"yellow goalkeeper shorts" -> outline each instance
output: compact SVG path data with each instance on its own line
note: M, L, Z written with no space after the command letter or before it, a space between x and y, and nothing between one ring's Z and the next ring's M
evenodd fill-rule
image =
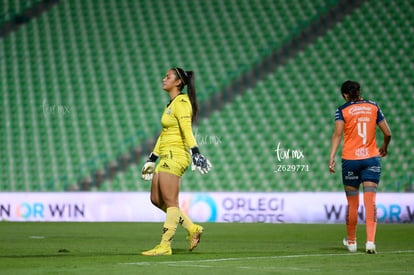
M164 172L176 175L181 177L187 169L191 162L191 158L190 153L183 150L170 150L166 153L160 153L160 159L155 169L155 173L160 172Z

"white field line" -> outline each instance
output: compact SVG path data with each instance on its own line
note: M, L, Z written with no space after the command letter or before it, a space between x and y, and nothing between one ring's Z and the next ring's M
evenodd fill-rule
M234 261L262 260L283 259L296 258L319 257L350 256L357 255L366 254L361 252L353 253L349 253L344 253L336 254L338 253L318 254L302 254L292 255L270 256L243 257L237 258L218 258L214 259L194 260L175 261L145 262L136 262L118 263L125 265L158 265L162 264L169 265L191 265L195 266L200 264L207 263L227 262ZM402 250L400 251L389 251L381 252L378 254L395 254L414 253L414 250ZM163 257L162 255L158 257Z

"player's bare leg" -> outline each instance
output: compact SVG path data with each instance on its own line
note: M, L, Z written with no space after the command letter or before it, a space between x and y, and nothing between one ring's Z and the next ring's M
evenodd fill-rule
M155 248L142 252L142 255L149 256L172 255L171 245L178 225L180 220L180 216L181 212L178 206L178 197L179 189L180 177L173 174L168 173L164 172L158 172L158 179L152 187L151 194L151 199L153 202L158 203L162 200L165 204L166 210L166 218L163 227L163 232L160 244L155 247Z

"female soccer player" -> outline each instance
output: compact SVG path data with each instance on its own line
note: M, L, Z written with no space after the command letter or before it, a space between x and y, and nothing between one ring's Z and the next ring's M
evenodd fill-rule
M151 202L157 207L166 213L161 242L154 248L141 253L147 256L168 255L172 255L171 245L176 229L179 223L188 231L190 244L189 249L191 252L198 244L204 228L199 225L194 224L188 216L179 209L179 187L181 177L188 167L192 159L192 170L198 169L201 174L207 174L211 167L211 163L200 153L192 129L192 123L197 113L198 109L194 79L194 73L191 71L185 71L180 68L173 68L168 70L162 82L162 89L169 93L170 100L165 109L161 119L162 129L161 133L151 154L142 169L142 178L145 180L152 180L151 191ZM187 94L182 93L184 86L187 86ZM159 157L159 162L154 170L155 163Z
M377 104L374 102L361 98L360 83L348 80L343 83L341 87L341 92L346 102L336 110L335 119L335 127L331 141L331 145L329 167L331 173L335 173L335 161L334 159L343 135L344 135L344 142L342 150L342 178L347 199L348 205L347 218L346 216L347 238L343 239L343 243L350 252L357 252L356 229L358 219L359 195L359 187L362 182L364 192L363 197L365 209L367 242L366 243L366 253L372 254L376 253L375 239L376 229L376 191L379 183L381 170L380 157L385 157L391 138L391 132L382 112ZM376 141L376 125L378 125L384 137L382 146L378 149Z

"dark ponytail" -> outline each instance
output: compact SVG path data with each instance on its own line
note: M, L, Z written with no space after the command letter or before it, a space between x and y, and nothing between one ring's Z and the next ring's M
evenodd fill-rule
M196 92L195 84L194 73L193 71L187 71L188 80L187 87L187 91L189 98L191 102L193 113L192 117L192 121L196 121L195 120L198 110L198 106Z
M192 107L192 121L195 121L198 110L197 95L196 97L195 79L194 72L192 71L184 71L183 69L179 68L174 68L175 73L176 71L177 78L182 80L182 85L178 89L182 90L186 84L187 86L187 93L189 97Z
M361 94L360 85L359 83L355 81L347 80L342 84L341 89L342 96L345 98L345 95L348 95L350 101L356 101L360 99L361 98Z

